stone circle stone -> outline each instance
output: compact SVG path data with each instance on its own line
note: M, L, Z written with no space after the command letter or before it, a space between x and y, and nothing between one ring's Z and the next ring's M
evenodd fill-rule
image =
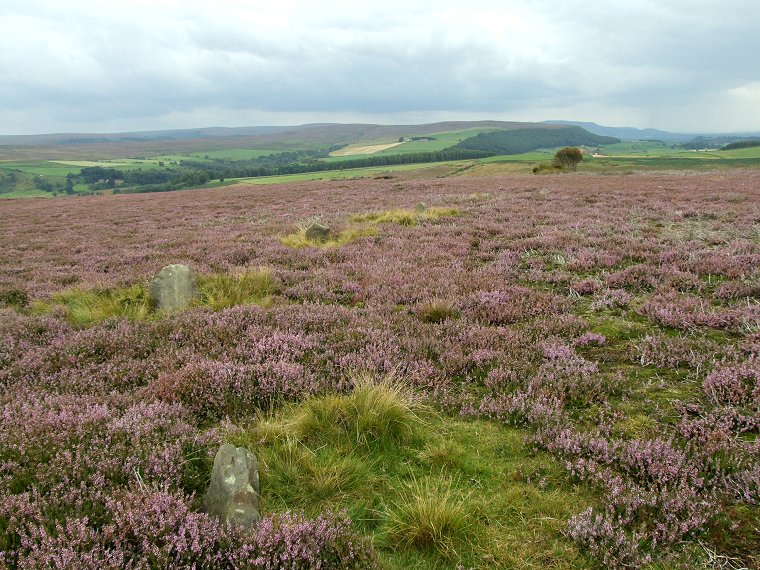
M185 309L198 294L195 276L190 267L183 264L172 264L162 268L149 284L149 292L158 310L176 311Z
M207 513L233 525L248 528L255 526L260 521L259 504L259 480L257 459L254 453L244 448L225 444L220 447L215 457L210 483L204 499L204 506Z
M319 223L311 223L306 230L306 238L309 240L319 242L324 242L329 239L331 230L330 230L329 226Z

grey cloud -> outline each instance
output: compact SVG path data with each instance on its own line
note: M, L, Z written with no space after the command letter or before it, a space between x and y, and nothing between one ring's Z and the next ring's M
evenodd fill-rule
M714 2L668 2L666 6L645 1L587 4L541 1L531 3L475 2L464 11L454 2L422 3L411 8L398 1L384 8L378 6L326 13L304 2L270 13L259 3L178 4L172 10L159 3L155 10L81 10L71 14L46 2L3 6L20 28L0 42L0 130L4 113L16 123L27 112L31 123L43 116L55 116L75 129L110 121L132 121L136 128L150 128L151 118L193 113L204 108L230 109L230 116L300 113L376 116L434 113L520 115L529 110L594 107L638 109L639 116L657 117L679 102L699 107L735 88L760 81L760 40L753 27L760 21L760 5L739 0L726 10Z

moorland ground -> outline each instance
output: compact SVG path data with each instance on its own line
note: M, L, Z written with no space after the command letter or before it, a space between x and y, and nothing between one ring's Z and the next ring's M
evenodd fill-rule
M452 568L758 567L760 543L760 173L752 169L680 174L507 176L410 180L346 180L51 200L11 200L0 202L0 566L121 567L126 560L147 566L275 567L280 557L341 567ZM260 456L264 523L249 536L222 527L200 511L214 452L225 441L247 446ZM145 296L144 282L168 263L187 263L216 288L194 307L180 314L158 314ZM318 218L344 237L323 245L299 239L299 228Z

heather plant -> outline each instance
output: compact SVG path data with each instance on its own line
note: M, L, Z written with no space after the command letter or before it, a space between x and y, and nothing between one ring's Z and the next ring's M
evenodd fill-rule
M751 358L737 365L721 364L706 377L702 385L702 389L710 402L716 405L743 406L751 405L760 411L760 362L755 358Z
M0 306L0 566L93 566L160 565L212 566L221 555L241 568L237 539L208 524L198 511L215 446L232 438L256 451L261 461L263 511L275 529L279 511L300 510L295 550L311 553L293 566L336 565L333 554L360 535L374 538L382 561L393 567L630 567L645 564L699 567L710 553L757 567L758 443L757 373L759 308L756 291L760 253L757 237L760 177L745 171L724 174L530 178L517 176L420 180L315 182L256 188L237 186L207 191L57 201L55 213L37 201L0 203L0 290L23 291L27 298ZM435 547L390 548L384 540L393 506L414 502L408 484L414 476L432 497L447 487L468 513L471 531L448 559ZM281 229L331 205L326 224L341 229L354 212L387 213L402 203L463 204L452 223L417 223L339 247L284 247ZM181 261L213 279L214 293L205 300L220 310L198 307L173 315L139 314L140 290L124 295L164 265ZM378 379L394 371L418 402L439 412L415 412L414 435L371 411L383 398L358 398L351 371L368 370ZM66 305L50 300L75 288L99 298L111 291L115 315L83 316L88 325L73 325ZM338 542L310 541L320 512L348 508L353 524ZM269 267L270 275L238 286L236 276L257 273L256 267ZM103 538L118 517L123 548ZM272 541L272 558L289 552L283 538ZM311 430L294 429L312 406ZM187 542L201 528L211 541ZM118 516L109 499L126 505Z
M698 371L702 369L709 363L715 360L720 350L719 346L707 340L694 338L682 335L671 336L662 334L648 334L643 338L635 343L631 356L631 360L645 366L655 366L659 368L675 368L681 366L690 367Z
M5 560L25 569L51 565L62 568L96 567L113 569L126 567L145 568L169 567L174 568L237 568L242 567L269 570L284 568L348 568L361 569L378 567L377 557L368 542L356 534L345 514L326 513L312 519L296 513L289 513L263 518L253 532L247 534L221 524L204 513L189 510L187 497L160 490L135 490L122 493L106 501L104 513L106 524L97 530L87 517L72 517L50 529L30 525L24 532L23 546L17 557Z
M555 295L548 293L541 293L525 287L513 286L502 290L486 291L480 291L463 300L462 312L465 316L483 324L494 325L510 324L539 316L560 314L566 311L566 305L562 299Z

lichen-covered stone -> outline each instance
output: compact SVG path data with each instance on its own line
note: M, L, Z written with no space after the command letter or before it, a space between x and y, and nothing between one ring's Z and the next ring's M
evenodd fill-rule
M163 267L151 281L149 285L149 291L157 309L162 310L174 311L186 309L191 301L199 295L194 274L189 266L182 264L174 264Z
M226 444L221 446L215 457L209 488L204 498L204 505L207 513L231 524L248 528L257 524L260 519L259 506L259 481L257 460L254 453L244 448Z
M312 223L306 230L306 238L309 240L319 242L324 242L329 239L331 230L330 230L329 226L323 224L317 223Z

